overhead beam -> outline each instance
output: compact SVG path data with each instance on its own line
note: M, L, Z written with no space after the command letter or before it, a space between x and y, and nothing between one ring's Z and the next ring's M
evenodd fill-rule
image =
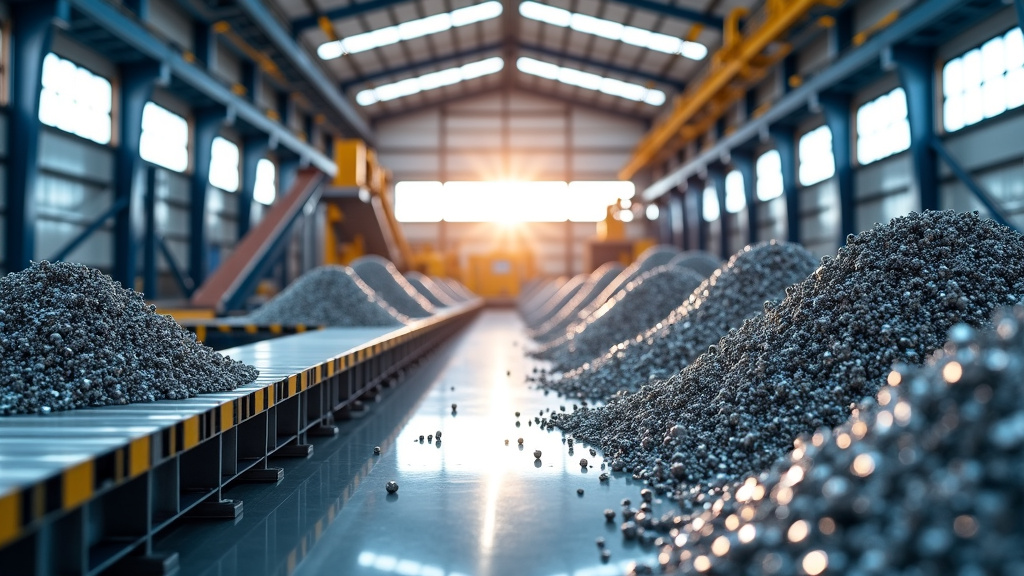
M688 8L666 4L652 0L611 0L618 3L672 17L711 27L721 31L724 26L724 19L715 15Z
M338 91L322 69L313 61L306 49L298 44L291 32L285 29L268 9L261 0L238 0L238 4L242 9L267 36L270 40L329 105L337 112L352 131L352 135L359 138L372 145L376 142L372 129L366 121L355 109L352 103Z
M613 72L662 84L666 86L670 86L681 92L686 87L683 83L637 69L625 67L584 57L573 55L538 45L519 43L520 50L530 51L550 57L564 60L587 66L602 68Z
M305 30L319 27L321 18L325 18L329 21L343 20L369 12L408 2L412 0L371 0L364 2L354 3L324 11L321 15L314 14L295 19L291 23L292 32L296 38Z
M207 71L187 61L173 48L152 35L148 30L114 6L102 0L68 0L76 9L98 25L119 38L140 54L166 65L173 76L182 82L194 88L209 99L234 111L237 119L276 139L280 145L291 150L306 161L332 177L336 172L336 168L332 159L295 135L285 126L267 117L264 112L243 98L232 93L231 89L212 77Z
M763 133L789 116L805 108L810 99L843 81L866 67L876 65L883 50L897 44L949 14L962 5L962 0L927 0L858 47L853 49L804 83L778 100L762 115L745 123L715 145L707 149L682 166L658 180L645 189L641 195L644 201L652 201L683 182L734 149L757 138Z
M504 44L500 42L496 42L461 51L456 53L426 59L364 75L341 83L341 90L346 91L355 86L371 83L379 79L404 74L448 62L501 50Z

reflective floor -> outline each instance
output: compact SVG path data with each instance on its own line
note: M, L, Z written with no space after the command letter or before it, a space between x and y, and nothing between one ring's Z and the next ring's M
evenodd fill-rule
M244 515L233 523L190 522L177 527L158 543L159 550L176 550L181 554L182 575L347 574L430 576L484 575L584 575L621 574L634 559L653 560L653 551L622 540L616 523L606 523L602 513L607 507L618 511L623 497L638 502L640 486L626 474L613 474L609 483L598 481L603 459L577 443L572 455L558 430L547 432L527 423L543 409L571 409L571 402L530 388L525 379L537 362L524 357L526 339L521 321L512 310L485 310L469 328L421 365L397 388L385 392L364 417L341 424L339 437L317 442L311 459L275 462L286 470L280 486L241 485L224 496L244 500ZM613 556L604 564L594 540L603 536ZM400 485L397 493L389 496L384 487L392 479ZM418 439L442 431L441 443ZM655 501L655 512L670 509L670 503ZM382 448L381 456L373 456L374 445ZM589 468L580 467L580 458L589 460ZM532 452L543 451L538 462Z

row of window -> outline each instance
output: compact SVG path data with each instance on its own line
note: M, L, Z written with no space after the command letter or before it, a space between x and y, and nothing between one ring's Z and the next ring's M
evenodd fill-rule
M102 144L109 144L111 140L112 87L108 80L51 53L44 58L39 113L39 119L42 123ZM149 101L144 107L140 143L140 156L144 160L177 172L185 172L189 162L189 126L186 119ZM213 140L211 165L209 177L211 185L233 193L239 189L240 155L238 145L220 136ZM272 204L276 195L276 169L272 161L265 158L258 161L253 199L264 204Z

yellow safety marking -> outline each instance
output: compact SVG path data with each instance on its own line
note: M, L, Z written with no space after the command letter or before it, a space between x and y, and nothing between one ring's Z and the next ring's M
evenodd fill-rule
M258 326L254 325L246 325L244 329L246 333L250 334L254 334L258 332Z
M255 393L255 397L256 413L260 413L264 411L265 407L264 406L264 396L262 390Z
M296 333L301 333L306 331L306 326L303 324L296 324L295 329Z
M194 416L184 422L184 443L183 450L188 450L195 446L199 443L199 416Z
M233 426L234 414L234 402L228 402L220 406L220 410L221 422L220 431L223 432L229 429Z
M31 494L32 502L32 518L29 520L34 520L42 517L45 513L45 485L41 483L34 486Z
M294 396L298 391L298 384L297 379L295 375L288 376L288 393L289 397Z
M92 496L94 487L94 461L89 460L65 471L62 477L62 506L65 511L70 510L85 502Z
M266 388L267 408L273 406L275 401L276 395L276 384L272 384Z
M221 332L227 333L231 331L233 326L229 325L225 325L223 324L218 326L218 330Z
M21 522L21 496L20 492L15 492L0 498L0 548L19 535Z
M129 448L129 474L132 479L146 472L150 468L151 450L151 438L148 436L131 441Z
M169 439L168 453L171 457L177 453L177 436L175 428L171 428L168 435Z
M281 325L279 324L271 324L269 327L269 331L274 334L281 334L283 330Z
M197 340L201 342L206 339L206 334L207 330L206 326L196 326L195 328Z

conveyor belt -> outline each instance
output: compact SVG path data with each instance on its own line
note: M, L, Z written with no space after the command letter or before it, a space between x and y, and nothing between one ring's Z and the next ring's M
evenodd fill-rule
M450 308L402 328L335 328L303 333L225 350L225 354L254 365L262 371L257 381L232 391L183 400L77 410L42 416L13 416L0 418L0 574L96 574L115 564L130 572L167 571L176 560L173 555L158 559L148 556L154 535L182 515L236 517L242 512L241 503L222 499L222 488L233 481L277 482L282 470L267 465L271 456L309 456L308 437L334 432L331 415L351 409L361 396L460 329L483 306L480 300Z
M156 543L158 551L180 551L182 574L201 576L337 575L504 576L594 576L623 574L632 560L653 561L658 549L624 540L620 533L622 498L631 498L634 509L640 505L640 485L625 473L612 473L609 483L600 482L602 457L577 444L571 454L559 431L547 432L527 423L543 409L571 408L572 401L535 390L525 379L539 363L524 356L525 339L522 321L513 310L487 309L448 345L409 373L401 386L386 391L364 418L339 423L340 433L336 438L314 440L316 451L310 459L285 461L286 477L279 489L254 494L255 486L237 485L226 496L246 500L246 515L234 523L187 523ZM604 537L612 555L607 563L602 561L594 539ZM439 431L444 433L440 444L420 442L418 437ZM384 483L395 479L401 487L395 496L387 496ZM655 511L673 510L674 503L655 498ZM602 512L608 507L617 511L615 521L607 524ZM579 458L587 458L593 467L581 470ZM539 463L533 457L534 449L543 451ZM383 448L381 456L373 456L374 445ZM524 437L524 448L517 447L517 437ZM517 428L515 411L522 412Z

